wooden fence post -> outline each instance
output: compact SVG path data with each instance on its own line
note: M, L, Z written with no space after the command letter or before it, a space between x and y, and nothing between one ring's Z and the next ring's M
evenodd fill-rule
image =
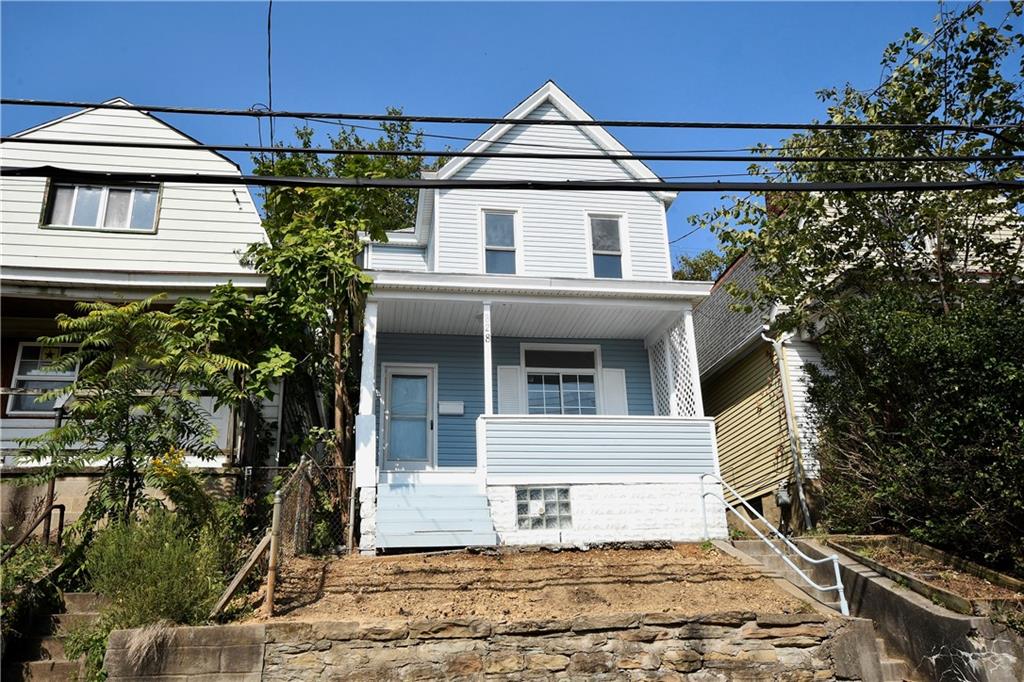
M273 614L274 598L277 580L280 537L280 522L282 502L282 496L280 490L274 494L274 504L273 508L267 579L267 592L264 607L265 615L270 618Z

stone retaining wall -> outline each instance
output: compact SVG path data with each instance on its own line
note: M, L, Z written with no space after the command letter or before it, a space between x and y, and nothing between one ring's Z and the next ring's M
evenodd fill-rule
M879 681L878 654L870 621L827 617L815 614L759 615L751 613L729 613L700 617L660 614L582 617L570 621L492 622L480 620L411 621L374 624L277 622L263 625L181 629L161 658L133 672L126 662L127 631L114 632L106 660L111 682L133 679L193 679L293 681L331 679L350 680L559 680L837 680Z

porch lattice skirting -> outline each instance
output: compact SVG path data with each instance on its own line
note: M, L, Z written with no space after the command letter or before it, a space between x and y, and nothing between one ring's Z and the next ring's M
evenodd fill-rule
M651 367L652 384L656 413L661 416L697 416L703 414L702 400L698 393L698 388L695 352L691 354L687 340L687 323L692 324L689 312L673 326L660 338L649 345L648 350Z

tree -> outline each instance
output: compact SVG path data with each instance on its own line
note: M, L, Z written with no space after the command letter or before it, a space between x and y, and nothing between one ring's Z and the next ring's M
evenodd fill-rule
M694 256L681 255L677 262L677 266L673 274L673 279L680 280L713 281L718 277L729 263L722 254L712 249L706 249Z
M887 281L925 289L946 311L981 278L1008 280L1020 274L1024 224L1020 209L1024 192L973 191L969 192L928 192L770 193L770 211L760 196L726 197L720 207L690 219L693 224L713 229L731 259L748 250L762 272L756 288L737 293L764 307L779 303L786 311L779 323L791 326L822 314L844 296ZM850 86L819 91L831 123L947 123L964 128L940 132L817 130L794 134L775 147L758 147L767 159L775 154L807 156L808 160L755 165L750 172L771 181L845 182L983 179L1016 180L1021 175L1020 161L986 161L943 163L881 163L859 164L814 161L815 156L1011 155L1024 146L1024 101L1019 94L1023 67L1016 52L1024 48L1024 38L1018 29L1022 3L1015 0L1006 16L993 26L982 21L984 9L978 2L956 16L945 15L931 40L917 27L886 49L881 64L889 76L871 93ZM993 134L976 126L1003 126Z
M791 193L725 198L718 208L690 220L716 232L730 257L749 251L760 272L754 288L730 290L747 304L781 311L773 323L780 332L804 325L816 329L825 364L812 373L811 401L815 411L825 519L835 529L857 532L898 531L976 559L1020 572L1020 534L1024 516L1019 490L1024 489L1024 405L1020 400L1024 361L1018 340L1024 336L1023 192L1016 191ZM956 14L943 11L932 37L915 27L883 54L883 83L870 92L849 86L821 91L830 123L945 123L960 127L940 131L823 129L794 134L763 154L806 155L808 159L753 167L750 172L772 181L839 182L1019 179L1023 167L1018 160L854 164L816 161L814 156L949 156L1012 155L1024 146L1023 37L1019 26L1024 3L1017 0L997 23L987 24L980 2Z
M265 226L270 242L251 245L242 260L267 277L267 292L254 302L270 312L280 347L301 360L333 400L333 436L331 444L335 465L351 467L354 457L354 406L358 393L360 333L365 300L372 284L357 262L367 239L386 243L388 231L413 226L416 204L416 192L358 188L281 188L270 189L264 197ZM416 177L425 167L423 157L398 155L380 156L336 154L328 159L305 153L281 153L255 158L258 174L315 177ZM422 149L422 136L407 123L382 123L379 137L369 141L350 128L343 128L329 141L336 150L356 147L398 151ZM295 131L301 146L312 147L313 131L306 127ZM344 499L350 493L347 474L339 478L339 495Z
M118 306L103 302L75 304L84 315L74 317L62 314L57 317L58 335L40 340L49 345L74 344L76 348L53 362L51 371L78 371L74 383L46 392L45 400L70 396L62 425L21 442L28 460L46 465L45 477L50 478L102 462L103 471L81 517L85 528L104 518L126 522L131 521L143 500L147 475L164 460L172 461L184 455L210 460L221 454L207 413L197 404L201 395L212 395L218 405L233 402L240 396L230 376L245 365L226 356L207 352L196 343L188 325L167 311L151 309L162 295ZM159 483L159 475L149 479Z

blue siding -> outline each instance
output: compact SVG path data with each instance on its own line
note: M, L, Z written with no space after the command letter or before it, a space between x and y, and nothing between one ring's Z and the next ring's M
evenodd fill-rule
M654 416L654 412L648 356L642 340L600 339L552 339L495 337L492 342L492 353L495 372L498 365L520 365L520 347L522 343L555 343L600 345L603 368L625 369L629 415ZM497 379L495 375L494 386L497 391ZM495 404L497 404L497 394L495 394Z
M438 416L438 465L442 467L474 467L476 463L475 420L483 411L484 394L482 385L483 363L483 344L481 336L462 336L378 334L377 356L381 363L437 363L438 400L463 400L464 416ZM378 366L378 382L384 375Z
M481 336L390 334L378 334L377 358L380 363L429 363L438 365L438 400L460 400L464 402L464 416L440 416L438 426L438 465L442 467L473 467L476 463L475 421L483 411L483 345ZM629 415L654 415L647 353L641 340L546 339L495 337L492 344L493 364L495 368L502 365L520 365L520 343L573 343L601 345L603 367L625 369ZM378 383L383 375L378 365Z

